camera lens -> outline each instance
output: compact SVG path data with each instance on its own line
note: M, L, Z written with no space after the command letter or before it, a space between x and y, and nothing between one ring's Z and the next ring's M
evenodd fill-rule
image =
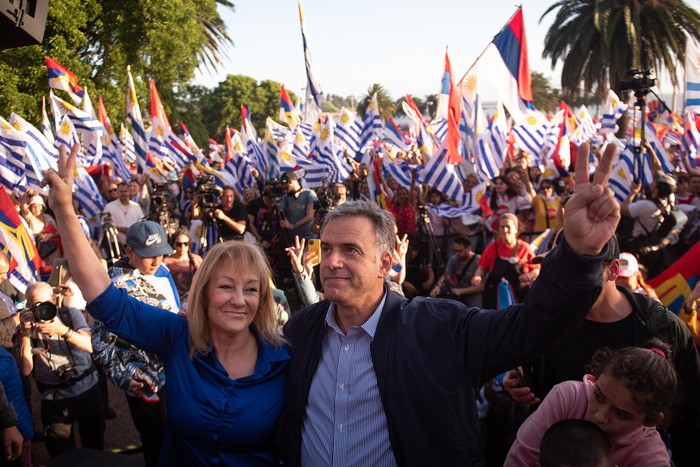
M36 321L51 321L57 314L57 308L55 304L51 302L42 302L34 305L33 310L34 317Z

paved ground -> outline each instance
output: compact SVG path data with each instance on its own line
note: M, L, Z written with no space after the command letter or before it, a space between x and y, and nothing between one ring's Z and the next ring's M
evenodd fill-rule
M108 420L105 435L105 450L109 452L133 449L140 445L138 433L133 425L123 391L108 383L109 390L110 406L117 412L117 417L112 420ZM57 460L51 463L43 441L32 441L32 458L35 466L61 464L76 467L82 466L95 465L92 460L81 464L75 459L87 458L87 454L76 453L66 464ZM40 411L40 403L36 387L33 385L32 409L35 427L41 430ZM144 466L141 453L123 454L122 462L118 465ZM76 428L76 439L80 438ZM101 462L102 467L106 465Z

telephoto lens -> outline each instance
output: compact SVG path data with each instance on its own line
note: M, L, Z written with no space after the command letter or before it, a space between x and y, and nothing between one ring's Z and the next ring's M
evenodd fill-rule
M52 302L49 301L45 302L36 303L32 309L34 316L35 320L39 322L47 322L52 320L56 316L58 311L56 305Z

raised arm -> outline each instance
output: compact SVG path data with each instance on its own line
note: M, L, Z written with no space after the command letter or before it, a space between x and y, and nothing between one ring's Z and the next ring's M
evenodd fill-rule
M93 251L83 232L72 205L72 189L75 171L75 164L79 146L75 144L68 155L66 147L62 145L59 149L58 172L53 169L44 170L42 185L50 186L49 199L49 205L54 213L63 244L64 257L68 260L73 278L83 294L86 301L90 302L105 290L110 284L109 276Z

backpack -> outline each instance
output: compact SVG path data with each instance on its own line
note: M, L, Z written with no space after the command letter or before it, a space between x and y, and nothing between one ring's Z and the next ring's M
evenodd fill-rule
M657 243L671 236L675 232L682 230L688 219L687 215L682 211L676 207L665 208L661 203L656 203L662 213L654 229L647 233L651 240Z

